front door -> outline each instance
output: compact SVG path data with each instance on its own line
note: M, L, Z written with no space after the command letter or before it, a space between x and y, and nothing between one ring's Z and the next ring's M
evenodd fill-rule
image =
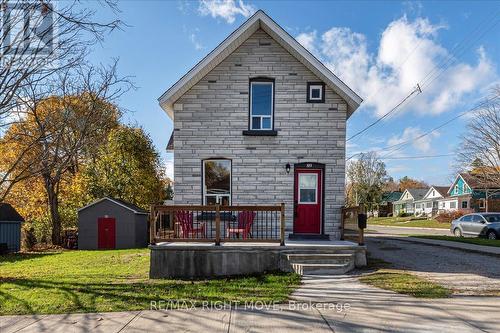
M295 169L294 212L294 233L320 234L321 230L322 206L322 171L314 169Z
M115 249L116 239L115 227L116 223L115 218L98 218L98 249Z

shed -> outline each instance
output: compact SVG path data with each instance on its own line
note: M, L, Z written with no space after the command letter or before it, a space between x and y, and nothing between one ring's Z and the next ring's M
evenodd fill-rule
M21 225L24 221L24 219L10 204L4 203L0 203L0 252L19 252L21 245Z
M78 249L115 249L138 248L148 246L148 212L133 204L111 197L104 197L78 210Z

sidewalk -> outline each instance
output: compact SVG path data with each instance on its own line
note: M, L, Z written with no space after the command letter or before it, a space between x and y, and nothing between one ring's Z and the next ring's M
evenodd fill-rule
M225 332L378 332L441 332L446 333L465 332L500 332L500 317L490 315L500 310L500 297L465 297L437 300L418 299L368 286L359 282L355 275L342 276L305 276L303 285L292 295L291 305L281 305L277 308L253 310L235 309L208 310L200 308L191 310L152 311L36 316L16 316L0 317L0 333L21 333L44 332L56 333L91 332Z

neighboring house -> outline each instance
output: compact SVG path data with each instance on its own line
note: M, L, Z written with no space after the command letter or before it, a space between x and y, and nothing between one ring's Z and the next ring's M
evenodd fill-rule
M378 208L378 216L381 217L393 216L394 210L394 202L398 201L401 197L402 196L402 192L398 191L394 191L390 192L387 192L383 193L382 197L382 201Z
M78 248L87 250L92 249L115 249L138 248L147 246L148 242L148 212L130 203L115 198L105 197L78 210Z
M424 197L428 190L426 189L406 189L401 196L399 200L394 202L394 215L399 215L400 213L411 214L415 214L415 201L419 201Z
M439 209L447 211L460 210L466 212L471 212L500 211L500 184L496 184L488 181L481 181L481 176L473 175L469 173L459 173L452 184L447 191L448 197L443 199L439 200Z
M285 203L286 233L292 236L340 239L341 210L344 205L346 122L363 100L282 28L262 11L258 11L229 36L159 98L160 105L172 120L174 129L168 146L174 151L175 204L270 205Z
M415 201L415 215L423 215L432 216L437 214L439 209L439 200L444 199L447 195L447 191L449 187L445 186L431 186L428 190L424 197L420 200Z
M0 254L8 252L16 252L20 251L21 247L21 226L24 221L24 219L10 204L6 203L0 203Z

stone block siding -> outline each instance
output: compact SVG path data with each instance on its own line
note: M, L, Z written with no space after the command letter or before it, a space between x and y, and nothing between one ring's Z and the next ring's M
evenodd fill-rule
M201 176L202 160L210 158L227 158L232 160L232 204L286 204L286 234L293 232L293 185L294 179L293 164L303 162L325 163L325 232L334 239L339 238L340 210L344 203L345 161L345 137L347 104L341 97L326 86L325 103L306 103L306 86L308 81L320 81L317 77L262 30L258 30L254 34L175 103L174 144L175 204L201 204L202 186ZM275 78L275 129L279 132L276 137L243 136L242 132L248 129L249 99L249 79L261 76ZM289 162L292 166L291 174L286 173L285 166Z

